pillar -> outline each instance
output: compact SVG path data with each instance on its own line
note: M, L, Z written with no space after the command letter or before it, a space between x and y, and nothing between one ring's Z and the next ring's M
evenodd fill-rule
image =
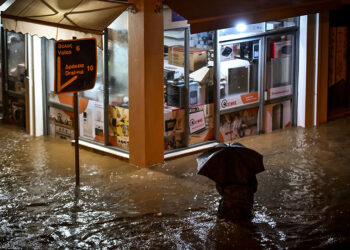
M129 117L129 143L130 163L142 167L150 166L164 161L164 132L163 95L164 91L163 82L163 12L156 11L159 1L155 0L133 0L129 3L134 3L136 8L136 13L129 13L129 106L130 110Z
M328 90L328 75L329 67L328 69L329 51L329 12L321 12L319 20L319 63L318 68L319 68L318 72L317 107L317 122L316 120L317 125L327 122Z

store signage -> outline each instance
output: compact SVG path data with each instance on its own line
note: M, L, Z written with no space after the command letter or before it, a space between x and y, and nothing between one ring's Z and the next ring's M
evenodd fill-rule
M220 110L224 110L240 106L246 104L253 103L258 101L258 92L253 92L251 93L242 95L230 96L224 98L220 100Z
M270 88L268 91L268 98L270 99L277 98L289 95L293 94L292 93L292 87L291 85L287 85L287 86L278 87L274 88Z
M205 128L205 120L204 111L200 111L198 112L190 113L189 116L189 121L190 133L193 133Z
M59 41L55 42L55 93L60 93L79 92L91 89L94 87L96 81L97 65L97 54L96 39L92 38L90 39L82 39Z

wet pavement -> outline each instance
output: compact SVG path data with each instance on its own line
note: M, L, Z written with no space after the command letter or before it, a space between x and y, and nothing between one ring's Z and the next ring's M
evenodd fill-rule
M296 128L238 140L242 144L264 154L265 172L258 175L258 190L255 195L254 216L251 222L234 223L217 219L216 215L220 197L215 188L215 184L205 177L196 175L197 166L194 155L169 161L162 165L141 169L123 161L80 149L81 167L81 189L75 189L74 163L74 147L67 141L45 137L34 138L27 136L24 132L7 125L0 125L0 248L112 248L193 249L233 249L337 248L350 247L350 117L309 129Z

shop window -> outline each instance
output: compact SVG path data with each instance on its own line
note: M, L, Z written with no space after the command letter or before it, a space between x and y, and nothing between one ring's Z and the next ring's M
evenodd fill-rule
M257 119L258 121L258 114L259 108L253 108L245 110L233 112L228 114L220 115L220 142L232 142L237 139L257 134L258 130Z
M93 140L99 142L104 142L104 96L103 71L103 56L101 48L97 48L97 71L96 82L94 88L90 90L79 92L79 117L80 133L80 137L84 139Z
M79 93L79 113L80 135L83 139L94 140L100 142L104 142L104 122L103 99L103 76L102 51L99 47L97 50L97 74L95 87L91 90ZM54 128L60 128L61 131L69 131L67 126L71 126L71 121L73 120L73 116L69 110L73 107L73 93L67 93L55 94L54 85L54 52L55 40L46 40L46 63L45 67L46 73L47 87L48 95L49 115L50 135L63 138L69 138L63 135L57 136L58 130ZM62 110L57 111L57 109L51 106L55 105L62 108ZM63 129L64 126L67 129Z
M189 48L189 72L190 70L189 79L189 143L190 145L214 139L214 32L204 32L202 33L194 34L190 35Z
M114 146L128 150L129 148L129 104L128 81L128 13L125 12L117 18L108 28L108 69L109 103L108 109L109 145Z
M54 80L55 75L54 71L55 71L54 67L55 57L54 52L55 40L51 39L50 40L46 40L46 63L45 67L46 71L47 86L48 94L48 101L50 102L69 107L73 107L73 95L70 93L55 94L54 84L55 78Z
M7 32L7 49L8 83L8 89L15 92L24 93L25 91L24 81L25 75L25 36L22 34L10 32Z
M25 127L25 103L24 99L25 95L25 81L24 83L25 75L25 35L18 33L11 32L7 32L6 50L7 60L7 83L8 88L7 95L8 99L7 104L7 121L12 124L15 124L20 126Z
M251 40L253 41L231 42L220 43L220 110L232 109L243 105L255 103L259 101L259 96L258 92L259 88L259 79L260 45L259 40Z
M116 147L128 150L129 146L129 112L128 89L128 14L126 11L116 19L108 28L104 38L106 42L103 50L97 47L97 71L96 82L94 88L83 92L79 92L79 125L80 139L84 140L97 142ZM73 94L69 93L55 94L54 89L54 40L46 40L46 62L45 66L48 96L48 113L49 133L57 137L69 138L68 134L73 136L71 131L67 127L72 125ZM65 130L66 135L59 134ZM104 106L107 99L109 104ZM107 111L109 116L104 116ZM109 61L104 61L107 57ZM107 131L104 130L108 127Z
M285 96L292 95L293 91L292 86L294 67L293 66L293 56L294 52L293 35L289 34L290 35L280 35L269 37L267 40L267 47L266 70L266 83L265 100L273 99Z
M168 30L164 32L164 121L165 125L164 138L165 143L164 148L167 150L179 148L186 146L185 112L186 106L187 92L185 82L185 29L179 29L175 30Z

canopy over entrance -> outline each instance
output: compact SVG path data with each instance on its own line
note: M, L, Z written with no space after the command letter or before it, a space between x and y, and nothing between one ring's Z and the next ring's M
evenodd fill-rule
M1 13L2 24L5 29L25 34L36 35L40 37L45 37L49 39L62 40L70 39L73 37L81 38L96 37L98 45L102 45L102 32L107 27L122 13L131 5L125 1L103 0L16 0L6 11Z
M191 32L194 33L231 27L236 25L238 22L255 23L292 17L320 12L326 10L331 10L337 8L342 4L349 3L350 1L346 0L281 0L277 1L265 0L183 0L165 0L165 4L182 16L187 19L191 27Z

